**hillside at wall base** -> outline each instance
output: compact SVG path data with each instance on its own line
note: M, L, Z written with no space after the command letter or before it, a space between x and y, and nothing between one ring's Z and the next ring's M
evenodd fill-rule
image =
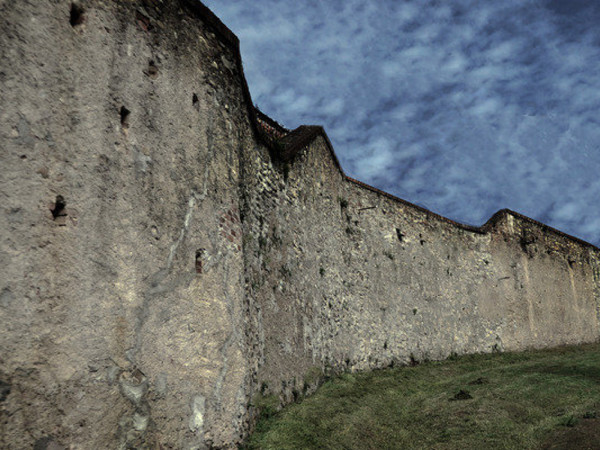
M81 0L0 1L0 193L3 200L0 218L0 319L4 326L0 342L0 447L9 449L106 448L234 448L248 436L258 416L257 397L270 394L283 404L314 391L323 374L372 369L458 354L539 348L599 340L600 251L593 246L512 211L501 210L480 228L464 226L345 176L322 127L284 128L254 108L243 73L237 38L204 5L194 0Z

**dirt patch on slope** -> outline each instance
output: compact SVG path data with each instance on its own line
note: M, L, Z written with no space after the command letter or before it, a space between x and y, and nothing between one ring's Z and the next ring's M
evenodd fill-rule
M545 450L600 450L600 419L581 419L574 427L566 427L553 433L544 443L540 449Z

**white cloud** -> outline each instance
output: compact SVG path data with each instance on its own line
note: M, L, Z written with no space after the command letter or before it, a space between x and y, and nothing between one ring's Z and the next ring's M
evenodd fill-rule
M600 210L593 205L600 194L597 172L600 164L600 131L598 113L600 109L600 9L578 1L578 8L564 7L563 3L520 0L436 2L418 0L369 2L354 0L311 1L307 4L263 0L256 2L206 0L207 4L241 38L246 74L254 101L268 114L292 128L305 122L323 124L347 173L461 221L481 224L499 208L509 207L600 245Z

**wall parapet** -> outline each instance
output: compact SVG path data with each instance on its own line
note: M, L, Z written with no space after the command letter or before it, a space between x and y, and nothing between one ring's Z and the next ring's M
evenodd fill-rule
M301 125L293 130L287 129L254 106L243 71L243 67L238 38L213 12L199 1L195 0L180 0L218 32L235 53L241 76L246 103L253 128L258 138L270 149L272 153L285 162L291 162L298 153L304 149L319 136L323 138L327 145L331 158L345 180L401 203L424 213L431 217L448 223L467 231L483 234L489 231L506 213L535 225L548 232L564 237L584 246L600 251L596 246L583 240L509 209L502 209L493 214L488 221L479 227L465 224L458 222L348 176L343 169L329 138L323 127L318 125ZM265 132L265 124L271 131Z

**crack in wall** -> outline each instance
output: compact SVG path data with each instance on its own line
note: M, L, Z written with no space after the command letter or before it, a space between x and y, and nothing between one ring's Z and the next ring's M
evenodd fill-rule
M166 269L168 272L172 268L173 260L177 250L185 238L189 230L189 226L193 212L193 210L196 205L197 195L193 190L188 200L188 206L186 214L184 219L183 226L180 230L179 237L171 246L167 260L167 265Z

